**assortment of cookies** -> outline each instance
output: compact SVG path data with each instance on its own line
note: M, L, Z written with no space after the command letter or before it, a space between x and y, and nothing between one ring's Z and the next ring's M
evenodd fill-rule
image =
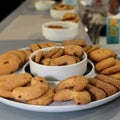
M77 45L67 45L63 47L58 48L60 47L55 47L48 51L39 51L35 56L33 59L33 61L34 61L39 64L50 66L58 66L69 65L74 64L82 60L83 59L82 55L83 57L83 51L81 47Z
M104 75L100 74L97 75L93 78L88 78L82 75L78 75L69 77L63 80L53 87L54 86L50 86L49 82L44 78L40 76L35 76L34 78L31 74L27 73L20 73L16 74L0 75L0 97L2 97L20 102L28 104L36 105L40 105L44 106L49 105L54 102L60 102L73 100L76 105L85 104L87 104L93 101L99 100L105 98L114 94L120 91L120 80Z
M30 45L29 49L13 50L8 51L0 55L0 69L1 67L0 76L0 97L2 97L20 102L27 103L25 104L40 105L49 105L54 102L59 102L73 100L76 105L83 104L87 104L93 101L99 100L110 96L120 91L120 61L117 57L116 53L111 49L105 48L101 48L100 45L91 45L87 44L85 40L76 39L74 40L67 40L63 41L59 44L53 43L54 42L38 43L34 43ZM41 51L39 52L38 53L34 59L34 61L40 64L47 65L62 65L71 64L71 59L73 64L77 62L78 62L82 59L81 56L83 55L83 51L87 53L89 59L94 63L97 74L94 78L86 78L85 76L81 75L72 76L65 79L60 82L55 86L51 87L49 83L46 79L40 76L34 76L34 77L28 73L19 73L15 74L14 72L20 69L29 59L29 55L33 52L39 49L45 48L47 47L53 47L50 51L46 51L45 53ZM59 46L59 45L64 47L56 47L54 46Z
M95 68L97 72L102 74L110 76L114 78L120 79L120 74L119 76L120 70L120 61L117 57L116 53L111 49L107 48L102 48L98 45L93 45L95 46L91 46L93 47L87 51L89 58L90 59L94 62Z

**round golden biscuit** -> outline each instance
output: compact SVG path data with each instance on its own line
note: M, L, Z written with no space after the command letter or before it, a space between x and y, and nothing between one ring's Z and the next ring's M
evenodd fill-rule
M102 60L95 65L95 67L97 71L101 71L114 65L115 65L115 58L111 57L109 58L107 58Z
M93 60L97 62L98 62L104 59L111 57L115 57L115 56L114 52L110 49L106 48L101 48L97 49L89 53L89 57Z
M13 54L6 53L1 55L0 56L0 67L1 71L0 69L0 75L4 75L12 73L16 71L20 68L21 62L21 60L17 55Z
M101 71L100 73L103 74L108 75L113 74L119 72L120 72L120 65L116 65L112 66Z
M21 60L21 66L26 63L26 55L24 51L20 50L11 50L6 53L13 54L14 54L18 56Z

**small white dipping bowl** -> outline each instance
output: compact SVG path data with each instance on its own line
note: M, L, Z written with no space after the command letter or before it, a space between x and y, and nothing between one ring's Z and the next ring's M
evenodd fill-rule
M35 9L40 11L49 10L55 5L55 1L49 0L36 0L34 4Z
M48 40L53 41L59 41L70 40L76 38L77 34L78 36L79 30L79 24L77 23L66 21L54 21L52 22L48 22L43 24L42 27L42 33L44 37ZM52 25L60 26L64 27L60 29L56 28L50 28L47 26Z
M60 81L68 77L75 75L82 75L86 72L87 68L87 55L84 51L83 57L82 55L83 59L79 62L74 64L62 66L48 66L36 63L37 62L33 62L35 61L33 60L36 55L39 51L48 51L52 49L54 47L48 47L50 48L46 48L38 50L32 53L29 58L30 67L30 71L33 75L37 76L35 75L39 75L46 78L48 80L50 80L54 81L55 80ZM59 46L60 48L63 46Z
M55 19L57 20L61 20L62 19L64 14L69 13L75 13L76 12L75 8L68 10L57 10L53 8L51 8L50 11L50 16Z

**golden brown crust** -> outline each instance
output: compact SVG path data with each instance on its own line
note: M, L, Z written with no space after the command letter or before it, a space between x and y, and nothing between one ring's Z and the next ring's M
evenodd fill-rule
M46 93L39 97L35 99L27 101L26 103L29 104L37 105L41 105L45 106L51 104L53 101L54 92L52 88L51 90L50 86L49 88L46 92Z
M97 62L101 61L101 60L111 57L115 57L115 53L110 49L106 48L100 48L95 50L91 52L90 51L89 57Z
M112 78L108 76L100 74L99 74L95 76L97 77L96 78L101 80L102 81L107 82L105 83L109 83L116 87L119 91L120 89L120 80Z
M114 65L115 65L115 58L111 57L109 58L107 58L102 60L95 65L95 67L97 71L101 71Z
M0 88L0 97L8 98L12 99L13 98L12 93L12 92L5 89L1 87Z
M106 92L107 95L110 96L114 94L118 91L117 88L110 84L102 81L98 79L94 78L90 78L88 79L89 83L90 84L101 89L105 92Z
M64 89L72 89L78 91L84 90L88 83L88 82L87 78L81 75L77 75L79 76L75 76L69 77L63 80L58 84L57 85L55 88L55 91L58 91Z
M0 69L0 75L4 75L12 73L16 71L20 68L21 62L21 60L17 55L13 54L6 53L1 55L0 56L0 67L1 71Z
M96 87L92 85L88 84L86 88L87 91L91 94L91 98L93 101L102 99L106 97L107 97L107 95L103 90Z
M64 47L64 51L66 55L74 56L81 57L83 54L83 50L80 46L76 45L65 45Z
M86 104L90 102L91 102L91 98L90 94L86 91L81 91L79 92L74 90L66 89L62 89L64 90L57 91L54 96L54 101L59 102L65 101L74 100L74 103L78 105L81 104Z
M120 72L116 72L118 73L110 74L109 76L116 79L120 80Z
M37 76L33 78L32 77L31 84L30 86L20 87L15 88L12 92L12 94L14 98L14 99L19 100L31 100L39 97L43 95L48 89L48 85L45 79L41 77Z
M31 81L32 76L30 74L26 73L23 73L19 74L12 74L4 75L0 76L0 87L1 87L7 90L11 91L15 88L17 87L26 85L27 83Z
M35 57L35 61L36 63L40 63L41 60L43 56L43 51L39 51Z
M114 65L116 66L112 66L101 71L100 73L103 74L108 75L113 74L119 72L120 72L120 65Z

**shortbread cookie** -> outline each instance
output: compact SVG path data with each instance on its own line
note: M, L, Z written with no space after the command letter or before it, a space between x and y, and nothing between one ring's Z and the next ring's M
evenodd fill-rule
M20 68L21 63L21 59L16 55L14 54L10 54L7 53L0 55L0 75L4 75L12 73L16 71Z
M14 98L14 99L19 100L31 100L37 98L41 96L48 90L48 85L46 81L45 83L45 79L41 77L37 76L34 78L32 78L31 83L31 85L29 86L22 87L18 87L13 90L12 94Z
M62 89L64 90L57 91L54 96L54 101L59 102L65 101L74 100L74 103L78 105L81 104L86 104L90 102L91 100L91 95L86 91L81 91L79 92L74 90L66 89Z
M64 89L72 89L78 91L84 90L88 83L88 82L87 78L81 75L77 75L79 76L75 76L69 77L63 80L58 84L57 85L55 88L55 91L58 91Z
M102 60L95 65L95 67L97 71L101 71L114 65L115 65L115 58L111 57L109 58L107 58Z
M103 90L107 95L108 96L110 96L114 94L118 91L117 88L110 84L102 81L98 79L94 78L89 78L88 80L89 84L94 85L92 86L98 87L98 88Z
M9 53L17 55L21 60L21 66L25 64L26 62L26 55L24 51L20 50L11 50L7 52L7 53L11 54Z
M106 97L107 97L107 95L103 90L96 87L92 85L88 84L86 88L87 91L91 94L91 98L93 101L102 99Z
M93 45L88 51L87 49L87 54L89 54L91 52L100 48L100 45L99 44L95 44L97 45Z
M111 57L115 57L115 53L110 49L106 48L100 48L95 50L91 52L90 51L89 57L93 60L98 62L104 59Z
M50 86L46 93L42 95L42 96L32 100L30 100L26 102L27 104L40 105L45 106L51 104L53 101L54 92L52 88L51 90Z
M23 86L30 82L32 77L30 74L26 73L21 73L17 74L12 74L4 75L0 76L0 87L4 88L6 90L11 91L17 87Z
M120 65L114 65L116 66L112 66L101 71L100 73L103 74L108 75L113 74L119 72L120 72Z
M120 90L120 80L113 78L110 77L105 75L98 74L98 76L97 74L95 78L100 79L100 80L105 82L108 83L112 84L114 86L119 90Z

